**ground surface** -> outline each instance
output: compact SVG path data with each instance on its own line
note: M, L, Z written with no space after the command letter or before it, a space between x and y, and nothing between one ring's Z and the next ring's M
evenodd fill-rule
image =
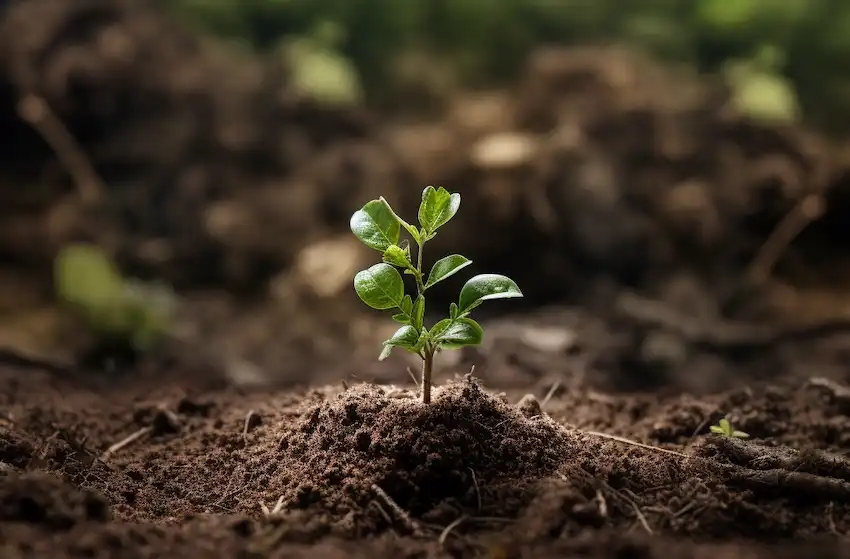
M763 127L735 113L717 82L655 65L614 47L536 52L512 88L484 93L451 92L426 119L318 106L291 90L283 67L200 40L149 2L133 0L25 0L0 9L0 124L10 140L0 157L0 556L6 557L606 557L850 557L850 470L844 456L850 448L850 316L847 213L850 206L850 148L799 126ZM434 404L426 409L390 384L409 383L402 355L378 364L376 354L392 323L361 306L351 291L351 275L377 259L348 232L351 211L382 194L405 216L414 215L422 186L439 183L464 195L461 212L431 244L426 260L458 251L473 259L475 273L500 272L516 278L526 298L481 310L488 332L483 346L443 357ZM179 291L181 314L165 353L135 366L74 367L93 341L52 296L51 261L61 246L79 239L98 243L132 276L168 281ZM753 438L743 444L706 435L723 415ZM429 311L445 309L457 286L450 280L429 299ZM534 312L493 322L483 312ZM64 128L77 143L50 143ZM32 112L34 98L51 110ZM480 386L464 377L473 366ZM79 196L94 187L93 201Z
M846 359L840 338L786 343L782 349L767 348L740 362L732 390L687 396L673 379L651 395L606 390L630 352L609 342L628 329L587 319L584 331L572 310L490 324L494 345L466 355L440 377L432 406L424 407L404 387L317 375L315 389L238 389L208 370L176 361L141 364L138 370L105 374L6 366L0 372L0 534L5 557L494 557L799 557L803 550L821 557L850 557L845 535L850 531L850 461L843 454L850 445L850 397L840 378L810 378L791 366L815 352L809 374ZM745 442L708 435L708 427L724 415L753 438ZM771 382L758 381L756 372L767 366L774 372ZM481 380L461 374L474 363ZM396 370L395 381L408 380L402 369ZM528 341L530 328L536 328L537 343ZM524 394L534 393L540 408Z

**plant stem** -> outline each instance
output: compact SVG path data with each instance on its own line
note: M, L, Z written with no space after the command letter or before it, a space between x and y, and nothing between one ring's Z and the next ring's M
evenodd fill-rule
M417 270L416 278L418 294L421 295L424 293L424 284L423 280L422 271L423 254L425 241L423 241L418 245L416 272Z
M430 404L431 398L431 390L432 370L434 350L428 342L423 349L422 377L421 380L422 400L423 404ZM417 253L417 276L416 274L418 296L423 296L425 290L422 278L422 270L423 254L425 241L423 240L419 245Z
M429 347L425 347L422 369L422 377L421 381L422 399L423 404L430 404L431 400L431 380L434 351Z

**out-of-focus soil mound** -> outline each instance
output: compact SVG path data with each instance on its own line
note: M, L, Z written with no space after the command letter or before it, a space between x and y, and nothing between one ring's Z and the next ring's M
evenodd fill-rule
M392 156L376 143L373 124L358 111L318 108L287 88L284 69L262 63L260 59L234 53L198 38L147 2L128 0L40 0L10 3L0 17L0 116L7 142L2 154L3 253L43 268L58 245L72 238L86 237L108 245L133 272L155 274L183 286L252 286L289 263L295 251L326 223L344 221L353 202L374 195L384 184L398 184ZM60 158L16 111L16 105L30 94L42 99L73 138L105 183L104 200L96 212L57 224L56 203L76 188ZM38 129L51 128L49 114Z
M292 352L329 356L340 351L340 341L370 348L384 333L357 317L361 310L349 287L352 274L376 255L359 246L346 229L350 213L368 199L384 194L404 215L413 215L423 185L442 184L465 195L461 213L428 248L430 256L459 251L475 260L474 272L497 271L516 277L531 305L557 300L607 305L622 286L635 288L705 325L731 314L750 319L780 312L797 323L841 314L848 304L825 286L846 279L841 264L849 166L843 150L798 127L766 128L746 121L726 106L727 93L709 81L655 65L616 48L545 50L534 56L512 92L457 96L441 122L418 124L379 123L368 111L317 106L290 90L285 67L231 51L199 38L149 3L133 0L27 0L8 3L0 15L0 121L8 141L0 157L0 253L11 266L0 270L0 340L5 345L31 345L29 338L52 337L54 345L70 344L68 334L57 335L50 308L50 261L59 245L84 238L106 246L130 274L170 281L186 295L190 336L269 368L303 368ZM748 286L743 273L772 231L808 192L827 213L784 252L777 269L784 279ZM85 204L79 200L81 166L60 136L65 128L102 181L100 200ZM441 309L463 278L457 276L435 290L431 300ZM229 301L234 292L251 293L252 303ZM21 120L21 107L39 119L34 126Z
M463 193L465 206L477 208L433 244L465 247L482 265L509 272L526 290L527 296L542 301L566 295L578 300L604 278L667 299L698 298L690 305L710 306L730 302L726 311L735 310L733 295L741 288L745 269L780 222L809 193L828 208L824 221L783 257L779 269L795 278L823 258L834 264L846 237L839 224L846 201L847 159L827 141L799 127L764 127L748 121L728 106L725 88L676 69L665 69L621 50L588 48L540 51L529 63L523 80L512 93L463 99L454 110L450 132L432 132L433 158L418 170L423 179L454 186ZM422 135L405 130L400 135L412 149ZM447 139L450 134L465 141L469 149L459 150ZM816 246L816 258L806 258Z

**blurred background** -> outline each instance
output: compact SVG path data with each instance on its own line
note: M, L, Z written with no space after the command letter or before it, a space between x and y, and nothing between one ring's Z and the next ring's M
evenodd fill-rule
M425 260L458 251L475 260L471 273L498 272L515 277L527 298L493 305L493 337L518 336L533 355L595 349L594 363L648 378L675 371L710 379L756 352L825 331L841 331L850 320L850 253L846 250L850 213L850 4L836 0L57 0L5 0L0 8L0 346L18 357L58 362L114 363L115 355L156 355L217 366L246 384L271 376L284 382L331 381L351 376L405 380L403 356L378 364L379 342L395 329L389 317L363 307L350 286L354 272L378 260L348 232L348 216L368 200L384 195L403 216L414 216L423 186L441 185L464 196L460 213L430 247ZM443 313L467 275L460 274L429 298L430 311ZM487 345L476 354L462 353L446 366L486 361ZM522 312L522 320L500 330L497 315ZM842 348L833 361L841 367L849 354ZM526 362L525 375L543 375Z

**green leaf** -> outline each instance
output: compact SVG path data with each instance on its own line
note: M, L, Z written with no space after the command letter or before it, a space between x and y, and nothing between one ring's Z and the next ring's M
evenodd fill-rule
M725 434L724 430L721 427L713 425L711 427L710 425L710 430L712 433L719 434Z
M395 212L383 196L378 199L386 205L386 207L396 220L413 238L415 242L420 243L420 233L416 227L408 223L404 220Z
M453 302L450 305L450 318L453 319L457 318L459 310L457 304Z
M436 341L456 322L456 319L447 318L441 320L434 325L432 327L429 332L430 338Z
M428 186L423 190L421 203L419 208L418 215L419 222L423 230L423 240L433 237L436 230L450 220L457 212L459 208L461 199L459 193L450 194L443 186L436 189L432 186Z
M732 434L733 437L740 438L749 438L749 434L741 431L735 430Z
M468 280L461 290L458 305L460 315L469 312L486 300L524 297L514 281L505 276L496 274L480 274Z
M397 322L403 324L409 324L410 320L407 314L401 313L392 316L392 319Z
M394 347L401 347L415 353L415 348L420 338L420 333L410 325L400 327L391 338L383 342L384 348L379 357L379 361L387 358Z
M389 357L391 353L394 346L390 345L384 345L380 354L379 353L378 361L382 361Z
M410 316L413 307L413 303L412 299L410 295L405 295L399 307L402 312L409 316Z
M400 233L400 224L392 211L386 203L379 200L372 200L351 216L350 227L355 236L370 248L383 252L393 245L397 245Z
M425 301L424 296L419 295L414 303L413 308L411 314L412 321L412 325L418 330L422 330L424 321Z
M402 268L408 268L412 266L409 256L409 253L402 248L396 245L391 245L384 251L383 258L383 262Z
M400 274L395 268L385 263L378 263L368 269L358 272L354 279L355 290L362 301L372 308L383 310L399 307L404 297L404 285Z
M447 319L450 323L447 327L441 328L442 331L437 335L432 334L434 342L441 347L450 348L450 349L473 345L477 345L481 343L483 338L483 329L477 322L470 318L460 318L455 320Z
M428 331L424 329L422 329L418 340L416 344L413 349L413 352L417 353L421 351L424 347L427 342L431 339L431 337Z
M61 248L54 260L54 279L56 292L61 299L68 303L86 308L92 308L104 305L112 305L121 298L124 281L117 267L104 250L95 245L83 244L72 244Z
M731 433L732 430L729 421L725 418L724 418L719 421L719 425L723 432L727 434Z
M453 275L465 267L472 264L472 261L463 256L458 254L454 254L443 258L434 263L428 277L427 283L425 285L426 289L443 280Z

